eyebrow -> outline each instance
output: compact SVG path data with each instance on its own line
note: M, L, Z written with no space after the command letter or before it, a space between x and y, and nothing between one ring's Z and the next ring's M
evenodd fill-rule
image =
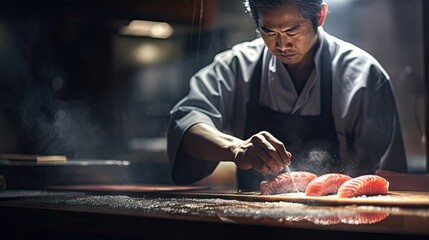
M297 29L303 24L300 23L298 23L296 24L291 27L290 27L283 31L281 32L291 32ZM275 32L275 31L264 26L260 26L261 30L263 30L265 32Z
M274 31L263 26L260 26L261 29L265 32L274 32Z

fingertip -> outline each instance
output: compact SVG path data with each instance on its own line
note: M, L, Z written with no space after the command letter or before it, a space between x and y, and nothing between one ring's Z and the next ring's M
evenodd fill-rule
M286 165L290 165L291 163L292 154L289 152L287 152L287 155L288 157L285 162Z

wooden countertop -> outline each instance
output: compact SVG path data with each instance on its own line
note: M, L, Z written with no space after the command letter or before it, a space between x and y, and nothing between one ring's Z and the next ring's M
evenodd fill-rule
M403 239L404 237L416 239L427 239L429 235L429 207L416 206L411 208L399 206L351 205L313 205L281 200L286 196L270 196L230 193L220 194L211 189L211 194L198 190L194 191L160 192L147 192L135 195L126 195L121 194L80 192L73 194L55 194L42 196L7 199L0 199L0 212L8 219L3 227L12 234L23 229L30 229L29 233L55 234L61 237L68 236L85 235L86 239L97 239L104 236L117 237L122 239L139 237L200 239L203 235L205 239L218 239L230 236L237 238L256 237L278 237L282 238L299 237L304 239L318 237L333 239L367 239L385 237L392 239ZM423 194L425 199L428 194Z
M234 190L226 191L228 190L208 190L206 191L178 192L173 194L177 196L196 197L207 197L218 198L233 199L247 201L265 201L276 202L281 201L299 203L310 205L329 206L360 205L385 206L396 207L427 208L429 208L429 192L407 191L389 191L387 195L383 196L366 196L351 198L339 198L333 195L318 197L305 196L304 193L291 193L272 195L262 195L258 192L244 192L240 193Z

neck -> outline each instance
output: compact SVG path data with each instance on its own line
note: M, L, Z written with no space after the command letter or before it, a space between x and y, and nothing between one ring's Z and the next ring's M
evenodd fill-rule
M314 66L301 69L298 69L290 70L287 65L286 67L290 76L295 87L296 92L300 95L306 84L313 70Z

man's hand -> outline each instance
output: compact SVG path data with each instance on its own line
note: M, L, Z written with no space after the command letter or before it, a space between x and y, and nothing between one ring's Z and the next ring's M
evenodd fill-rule
M285 166L290 164L292 154L288 152L282 142L277 139L268 132L262 131L252 136L248 139L236 145L233 150L234 154L234 161L238 168L243 170L247 170L252 168L264 175L281 171Z
M268 132L264 131L258 133L246 140L243 140L221 132L214 127L204 123L200 123L192 126L186 133L183 140L181 148L188 155L198 159L217 161L233 161L241 170L247 170L252 168L264 175L281 171L285 165L289 165L291 161L290 159L292 155L286 149L282 142L277 139Z

